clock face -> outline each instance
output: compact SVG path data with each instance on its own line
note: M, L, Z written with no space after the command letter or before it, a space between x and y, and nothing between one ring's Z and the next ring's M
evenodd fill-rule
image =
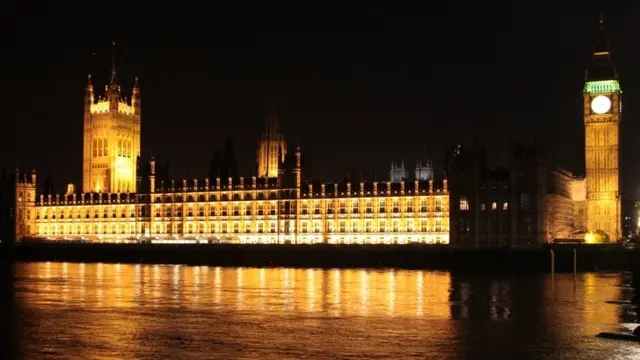
M592 100L591 104L591 108L594 113L599 114L603 114L609 111L611 107L611 101L608 97L603 95L599 95Z

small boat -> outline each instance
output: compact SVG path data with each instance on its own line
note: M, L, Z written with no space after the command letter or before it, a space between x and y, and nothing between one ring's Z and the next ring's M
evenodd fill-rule
M629 332L602 332L597 335L597 337L601 338L617 340L632 341L640 342L640 336L634 334Z

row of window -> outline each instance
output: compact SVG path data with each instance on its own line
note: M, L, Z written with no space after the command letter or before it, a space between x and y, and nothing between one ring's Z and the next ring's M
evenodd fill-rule
M528 194L521 194L520 199L520 205L521 209L526 210L530 208L530 203ZM468 199L465 197L460 197L459 207L460 211L470 211L470 205ZM490 204L490 210L498 210L499 207L504 211L508 210L509 208L508 202L504 202L500 205L495 201ZM480 203L480 211L486 211L487 207L485 203Z
M187 216L236 216L257 214L258 215L275 215L279 212L277 203L261 203L231 204L217 204L206 207L202 205L196 207L188 206L185 212ZM364 203L363 213L387 213L387 209L391 213L435 212L446 212L448 207L439 200L434 202L420 201L416 208L412 202L401 202L396 201L368 201ZM108 217L108 213L113 217L134 217L133 210L130 206L122 206L109 209L105 207L90 208L85 213L82 208L70 207L62 211L56 211L50 208L42 208L39 215L42 219L53 218L79 218L83 216L87 218ZM342 214L350 213L359 214L361 207L359 202L354 202L347 206L346 202L332 202L327 204L326 213L331 214L337 213ZM164 206L154 206L155 217L167 216L165 217L182 216L182 203ZM320 201L312 204L301 203L300 214L323 214ZM295 208L289 203L280 204L280 214L295 214ZM387 205L391 205L389 210Z
M96 157L107 156L108 152L108 140L106 137L104 138L93 139L93 157Z
M101 138L93 139L93 157L99 157L108 155L108 138L105 137ZM118 156L125 157L132 157L133 151L133 143L131 139L118 139L117 148L117 152Z
M173 203L194 202L207 202L230 201L273 200L286 200L287 198L277 196L280 194L276 191L268 192L239 191L231 194L226 193L205 195L205 194L194 195L188 194L184 199L182 194L155 196L153 200L154 203ZM356 197L350 199L345 197L338 198L331 196L326 201L330 203L337 201L341 202L360 203L361 201L386 202L391 201L392 198L384 196L380 193L381 196L374 199L364 199ZM406 196L401 195L393 198L398 202L398 198L407 203L415 203L419 200L421 204L427 201L432 202L447 202L449 198L441 197L429 197L428 200L424 197ZM302 205L315 200L308 200L304 199L301 202ZM308 196L310 197L317 196L320 194L316 193ZM302 195L306 197L307 193ZM315 202L319 204L317 200Z
M131 158L132 157L133 149L133 143L131 139L118 139L118 156Z
M208 212L202 210L197 212L191 211L185 211L186 217L192 217L196 216L200 217L211 216L247 216L256 215L260 216L269 215L278 215L275 207L269 208L261 208L256 211L249 209L245 209L241 211L238 209L229 210L225 209L220 210L212 209ZM136 213L128 212L111 213L110 216L105 212L91 212L82 214L77 212L68 212L60 214L52 214L44 213L41 215L37 215L36 219L79 219L83 218L88 219L95 218L134 218ZM169 218L173 217L180 218L183 216L183 212L179 209L172 211L168 209L163 212L156 210L155 217L165 217ZM295 215L295 211L281 211L279 215ZM329 209L326 214L347 214L343 211L337 213ZM419 212L427 213L434 212L424 208ZM399 210L395 209L392 213L400 214ZM382 208L378 214L387 212ZM300 215L311 215L308 213L304 212ZM321 215L319 211L312 214ZM442 212L441 209L436 209L436 212ZM144 214L139 214L139 217L144 217ZM365 214L369 213L374 214L368 210ZM409 208L406 214L412 210Z
M234 216L267 215L287 214L292 215L296 214L295 209L282 209L278 212L276 206L269 206L267 205L259 207L248 207L235 205L235 206L220 207L210 208L208 212L202 207L196 211L189 209L185 212L187 217L200 216L198 217L211 216ZM439 207L425 207L417 209L410 207L403 208L395 207L388 213L409 213L420 212L425 213L430 212L443 212L443 208ZM163 209L155 208L155 217L181 217L183 213L181 209L177 209L173 210L167 207ZM328 208L325 214L359 214L359 209L353 209L350 213L343 208L336 211L332 208ZM319 208L310 213L306 209L302 209L300 214L305 215L313 214L318 215L324 214ZM366 208L363 214L375 214L372 208ZM380 207L376 213L387 213L386 207Z
M448 231L440 218L431 221L423 220L402 224L397 221L386 222L382 220L374 224L371 220L363 223L346 221L329 222L324 230L328 233L356 233L419 232L423 233L432 232L438 233ZM186 225L186 234L204 234L221 233L225 234L256 233L275 233L279 232L290 233L295 231L295 222L291 222L278 230L276 222L266 222L261 222L203 223L196 224L190 223ZM82 225L62 224L38 225L38 234L43 235L61 235L68 234L73 235L92 234L133 234L136 230L136 226L132 224L90 224ZM184 231L182 224L172 224L155 224L155 234L180 234ZM323 233L322 222L301 222L299 233ZM138 233L142 226L137 226Z

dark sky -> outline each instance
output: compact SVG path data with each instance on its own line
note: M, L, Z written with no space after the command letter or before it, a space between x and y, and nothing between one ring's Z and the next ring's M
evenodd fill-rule
M530 142L536 134L544 142L553 162L579 173L584 172L584 141L581 90L600 8L581 1L574 9L563 3L514 1L498 3L437 2L433 1L343 2L245 2L238 8L222 8L215 1L203 6L186 8L178 1L139 10L130 2L85 2L84 9L53 2L21 2L20 6L2 4L2 50L0 82L3 129L1 167L35 168L42 176L51 171L60 189L69 181L80 185L83 94L87 73L92 72L96 88L102 91L110 70L111 42L116 40L118 79L128 97L135 75L140 77L143 107L142 155L170 159L174 177L203 175L215 148L222 147L228 134L234 139L241 173L251 176L266 103L273 101L278 109L286 139L314 156L314 176L326 179L342 177L346 168L357 172L386 174L391 160L405 158L410 165L426 154L434 159L438 178L442 176L443 154L453 139L469 144L475 135L501 151L513 135ZM631 197L640 197L640 170L635 154L640 153L640 142L633 143L640 129L640 44L640 5L613 2L605 8L606 27L624 92L622 152L623 190Z

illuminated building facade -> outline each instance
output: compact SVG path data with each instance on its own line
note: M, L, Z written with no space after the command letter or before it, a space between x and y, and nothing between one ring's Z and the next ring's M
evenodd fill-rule
M545 212L543 213L546 231L546 242L551 242L557 239L566 240L582 240L584 236L585 231L584 216L584 202L579 202L580 196L584 197L584 191L580 192L580 184L584 184L584 180L577 178L570 172L564 169L555 167L551 167L546 170L547 176L545 186Z
M84 103L83 176L83 192L110 193L127 193L136 191L136 165L137 159L140 154L141 134L141 101L140 92L136 77L130 104L121 94L121 88L116 82L115 49L110 81L106 88L104 96L96 100L90 74L86 88Z
M594 46L591 64L586 74L586 81L583 92L584 106L586 178L587 216L587 231L592 232L603 231L613 242L621 238L621 198L619 188L619 132L622 109L621 89L616 71L612 63L610 49L603 35L603 21L601 17L600 24L600 37Z
M574 177L572 184L572 194L574 217L573 221L576 233L579 233L579 237L583 237L586 232L587 227L586 222L586 202L586 181L584 177Z
M37 202L28 205L34 208L34 232L28 235L53 239L83 239L91 241L136 241L143 239L156 243L195 242L208 242L296 244L328 243L333 244L406 244L410 243L449 244L449 218L447 180L436 185L433 180L395 183L387 182L329 183L301 185L302 170L298 148L295 166L288 171L280 171L279 178L239 178L236 183L233 178L209 180L185 180L177 187L174 181L168 188L155 187L154 160L150 162L149 193L104 193L70 194L46 198L41 195Z

